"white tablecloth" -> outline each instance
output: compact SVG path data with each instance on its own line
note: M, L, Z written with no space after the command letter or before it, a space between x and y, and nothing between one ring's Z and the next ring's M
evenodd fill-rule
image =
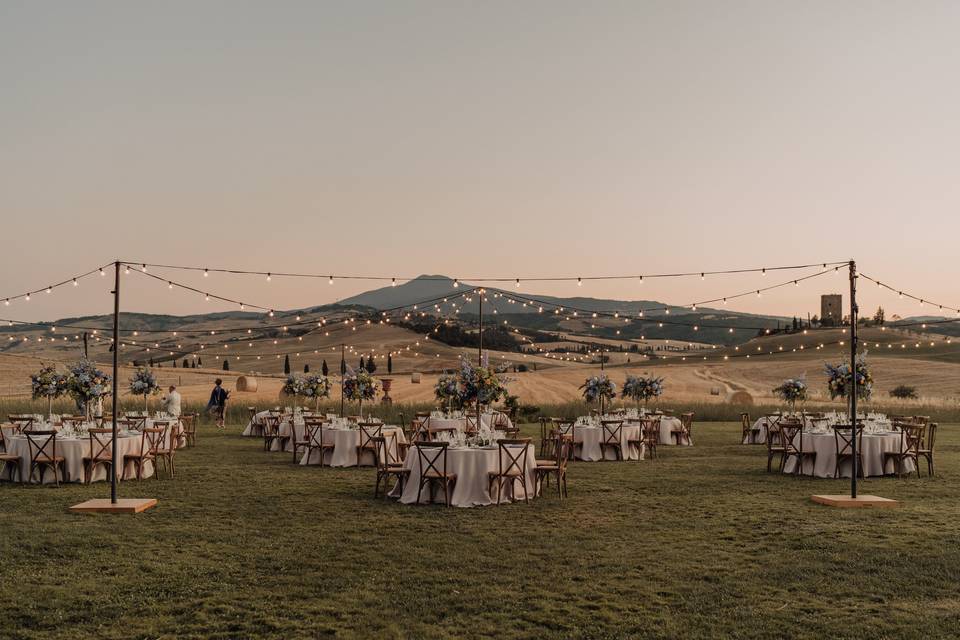
M881 434L864 434L862 438L862 448L861 455L864 477L879 476L896 473L896 462L889 459L885 468L883 452L895 452L900 451L901 435L898 431ZM804 459L802 472L806 475L827 478L834 478L836 459L836 441L833 433L819 434L803 432L803 450L817 452L815 463L809 458ZM840 467L840 476L850 478L852 469L851 461L844 461ZM785 473L795 473L798 458L792 456L787 462L784 468ZM902 471L907 474L916 470L912 460L905 460ZM800 446L799 433L794 439L795 446Z
M462 431L466 429L466 418L448 418L436 417L430 416L428 424L429 430L455 430ZM495 414L491 413L483 413L480 418L481 422L481 426L492 429L495 422ZM505 425L509 428L513 427L512 422L508 416L504 414L500 420L504 421ZM472 417L475 422L475 414Z
M65 458L66 478L61 477L61 482L84 482L82 457L90 455L90 443L89 438L58 437L56 444L56 456ZM19 456L21 460L21 478L25 481L29 479L30 459L30 448L26 436L14 436L6 440L8 453ZM118 457L121 461L125 455L140 454L143 435L135 435L117 436ZM114 465L118 479L135 478L135 466L130 462L124 471L121 464ZM106 467L99 465L92 477L93 481L107 480ZM144 466L142 477L146 478L152 476L154 472L153 463L148 461ZM53 473L45 471L44 483L51 483L55 482ZM39 470L34 476L39 481ZM41 445L43 440L34 438ZM53 452L48 448L44 452Z
M497 446L482 448L450 448L447 452L447 472L456 474L457 478L451 493L451 505L461 507L483 506L496 503L496 484L491 495L489 473L499 471L499 451ZM410 473L400 499L401 504L416 504L421 471L418 451L412 446L403 465ZM526 469L525 491L533 498L535 490L535 449L532 444L528 446ZM508 482L504 482L504 489L501 495L501 502L510 502L511 498L522 501L525 496L518 481L514 483L517 495L511 496ZM429 499L429 488L425 484L420 499L421 503L426 503ZM443 498L442 486L438 483L436 500L442 504ZM437 467L442 470L438 459Z
M358 466L357 448L360 444L360 429L323 428L323 440L325 444L329 442L335 445L333 451L327 451L323 460L323 464L336 467L343 467ZM399 460L397 443L405 443L406 439L402 429L398 427L388 426L383 428L382 432L385 438L390 433L394 433L397 437L388 439L391 449L392 460ZM305 455L301 456L300 465L320 465L321 450L312 450L309 456ZM362 464L374 466L375 462L372 452L363 454Z
M682 424L680 419L672 416L661 416L660 421L660 445L669 445L692 446L692 438L686 438L679 442L677 436L670 433L674 430L680 431Z
M575 425L573 430L574 436L574 454L576 459L584 461L599 461L604 459L604 452L600 445L604 435L602 426L595 426ZM627 440L640 440L641 428L639 424L624 424L621 431L621 443L624 460L638 460L643 459L643 448L632 444L628 444ZM616 452L611 448L606 448L606 460L617 460Z

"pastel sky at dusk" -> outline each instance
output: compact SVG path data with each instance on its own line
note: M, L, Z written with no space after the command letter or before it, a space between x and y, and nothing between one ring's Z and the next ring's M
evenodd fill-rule
M846 2L493 2L4 2L0 3L0 211L3 235L1 299L78 274L115 259L214 267L404 277L436 272L455 277L587 276L758 267L856 258L863 272L929 299L960 308L956 261L960 205L960 2ZM680 305L790 279L771 274L660 281L530 285L525 292L657 300ZM276 309L325 304L372 287L370 283L311 281L185 274L157 269L157 274ZM32 320L112 311L108 278L95 278L0 308L1 317ZM130 274L123 309L171 314L233 309ZM730 305L735 310L789 314L817 313L820 293L847 291L842 273ZM862 307L906 315L936 312L863 283Z

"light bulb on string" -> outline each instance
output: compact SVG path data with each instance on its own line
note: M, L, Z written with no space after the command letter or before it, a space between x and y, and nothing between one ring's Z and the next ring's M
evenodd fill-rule
M48 286L46 290L47 295L48 294L52 293L52 287L50 286Z
M101 276L105 276L105 272L103 268L100 268L99 271L99 275Z
M129 266L125 265L124 272L125 275L129 274L130 270L129 271Z
M579 276L577 279L578 283L578 286L582 286L582 280Z
M266 277L266 281L270 282L272 278L270 273L268 273Z
M76 287L77 287L79 283L78 282L77 278L73 278L73 286Z
M205 268L204 271L203 275L204 277L208 277L209 275L209 270Z
M143 263L141 269L143 273L146 273L147 271L147 266L144 264Z
M521 279L517 278L515 284L516 288L520 288L520 280Z

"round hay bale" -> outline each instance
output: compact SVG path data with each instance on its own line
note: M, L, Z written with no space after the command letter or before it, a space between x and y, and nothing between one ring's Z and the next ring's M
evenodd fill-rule
M240 392L256 392L258 389L258 381L256 377L250 376L241 376L237 378L236 386L236 390Z
M421 373L417 372L413 372L412 374L411 372L411 383L414 384L420 384L421 382Z
M737 405L753 405L754 401L752 396L750 393L741 390L730 393L727 397L727 403Z

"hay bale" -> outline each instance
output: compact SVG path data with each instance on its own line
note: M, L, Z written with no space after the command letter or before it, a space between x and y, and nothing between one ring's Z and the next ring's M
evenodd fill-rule
M421 382L421 373L417 372L412 372L411 375L411 383L414 384L420 384Z
M741 390L733 392L728 395L726 400L728 404L741 405L753 405L754 401L752 396L750 393Z
M241 376L237 378L236 386L236 390L240 392L256 392L258 389L258 379L252 376Z
M711 387L710 392L711 396L719 396L722 390L718 387Z

